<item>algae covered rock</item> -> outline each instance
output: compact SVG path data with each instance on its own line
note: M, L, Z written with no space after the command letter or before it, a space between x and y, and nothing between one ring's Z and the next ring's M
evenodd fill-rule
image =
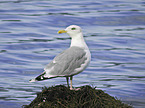
M46 88L47 87L43 88L42 92L37 94L37 96L29 105L25 105L25 107L23 108L132 108L132 106L130 106L121 102L122 101L118 100L111 96L106 93L105 93L101 90L96 89L91 87L92 86L83 86L78 90L71 90L68 88L62 85L58 85L58 86Z

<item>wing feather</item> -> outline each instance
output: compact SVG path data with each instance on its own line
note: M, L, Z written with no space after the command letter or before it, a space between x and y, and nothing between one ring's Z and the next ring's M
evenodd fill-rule
M74 75L80 72L80 71L77 72L74 70L80 68L82 64L84 64L87 59L86 55L86 51L85 53L84 49L77 47L71 47L67 49L54 58L54 60L49 63L44 69L44 72L38 76L34 79L31 79L30 82L40 81L42 80L49 79L61 76L63 77L64 76L69 76ZM84 68L80 69L83 70L83 69Z
M85 57L86 53L82 48L76 47L71 47L61 53L57 56L56 56L52 62L48 64L44 70L45 70L46 74L46 76L52 75L53 76L64 76L71 75L75 69L81 67L81 66L85 61L87 58Z

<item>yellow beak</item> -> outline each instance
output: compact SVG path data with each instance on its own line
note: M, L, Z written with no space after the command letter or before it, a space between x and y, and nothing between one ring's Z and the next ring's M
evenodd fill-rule
M58 34L65 33L67 32L64 30L60 30L59 29Z

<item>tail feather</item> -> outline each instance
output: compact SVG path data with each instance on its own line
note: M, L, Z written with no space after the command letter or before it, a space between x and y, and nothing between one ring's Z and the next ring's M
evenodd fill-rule
M48 79L50 79L58 77L65 77L63 75L57 76L59 75L50 75L47 77L44 75L46 74L45 70L42 74L33 79L30 79L29 82L33 82L40 81Z
M42 74L35 78L28 81L31 82L41 81L47 79L50 79L43 76L47 73L45 72L42 73Z

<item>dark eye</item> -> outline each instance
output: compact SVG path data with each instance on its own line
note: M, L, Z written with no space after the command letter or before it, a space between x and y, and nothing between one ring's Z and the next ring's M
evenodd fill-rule
M71 28L71 30L76 30L76 28Z

